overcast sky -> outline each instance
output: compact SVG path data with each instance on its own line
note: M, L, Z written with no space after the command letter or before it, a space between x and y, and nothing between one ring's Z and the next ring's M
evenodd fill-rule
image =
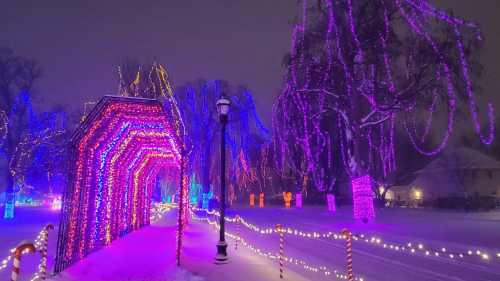
M43 68L43 75L36 89L38 95L43 97L45 106L56 103L76 107L89 100L94 100L106 93L117 93L117 65L122 59L130 57L145 61L155 60L167 67L175 86L200 78L229 80L233 85L244 84L250 87L256 98L258 111L269 126L272 101L280 89L282 76L281 59L290 46L290 22L294 17L297 9L295 0L147 0L140 1L92 0L78 1L58 0L2 1L0 12L0 46L12 47L19 55L35 58ZM500 92L500 17L498 13L500 0L434 0L438 7L454 10L455 15L479 22L486 38L482 59L485 69L482 85L485 95L494 96Z

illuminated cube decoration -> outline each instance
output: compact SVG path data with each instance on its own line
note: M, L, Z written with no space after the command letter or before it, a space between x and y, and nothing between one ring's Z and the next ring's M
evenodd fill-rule
M328 211L335 212L336 212L336 207L335 198L334 194L327 194L326 197L327 197L327 201Z
M296 196L296 208L302 208L302 195L301 193L297 193Z
M264 196L265 196L263 192L262 191L259 195L259 206L260 208L264 208Z
M166 102L148 99L106 96L96 106L76 131L72 139L72 159L70 164L69 183L63 197L62 212L56 259L56 273L97 249L130 232L138 229L150 223L150 208L153 189L156 185L157 176L163 169L176 169L180 179L183 171L182 150L183 146L179 131L181 121L171 117ZM182 192L187 200L187 176L182 181ZM186 205L182 204L180 213L185 214Z
M360 177L351 180L352 186L353 197L354 211L354 218L365 221L366 220L370 221L375 218L375 214L373 202L373 192L371 187L372 183L372 178L368 175Z
M291 204L292 197L292 193L290 192L283 192L283 196L285 205L285 208L290 208Z

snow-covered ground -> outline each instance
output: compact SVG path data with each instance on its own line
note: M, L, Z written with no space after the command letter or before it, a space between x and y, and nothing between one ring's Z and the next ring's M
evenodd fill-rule
M320 207L306 206L302 209L285 209L276 207L256 208L232 208L227 211L228 218L238 214L248 222L260 227L274 227L278 222L287 228L320 233L337 232L346 227L356 234L365 234L365 238L353 242L353 266L355 275L364 280L388 281L439 280L485 280L500 281L500 258L495 255L500 252L500 212L480 213L461 213L440 211L405 209L387 209L379 210L376 221L368 224L352 222L350 207L341 208L333 214ZM218 236L216 230L203 221L192 220L185 232L183 254L181 267L175 266L175 242L176 210L172 210L160 221L117 240L107 247L90 255L51 279L59 281L80 280L191 280L196 281L209 280L279 280L278 263L274 256L263 257L239 242L238 250L234 250L234 240L228 237L230 264L220 266L213 263ZM345 240L319 237L315 239L286 234L284 248L285 256L299 259L311 266L322 266L331 271L331 275L305 270L303 265L293 265L285 262L285 280L338 280L333 270L345 274ZM42 227L49 222L58 225L58 213L43 209L18 208L14 221L0 220L0 259L7 255L9 249L24 239L34 239ZM277 253L279 246L277 234L264 235L240 226L238 230L234 223L226 222L228 233L239 233L245 241L264 252ZM28 255L22 259L21 280L28 280L31 274L35 272L39 257L35 255ZM410 241L413 248L421 242L425 248L413 254L408 249L390 250L389 245L406 245ZM53 263L57 229L49 235L49 268ZM473 249L473 256L449 258L449 254L465 253ZM10 267L0 272L0 280L8 280L11 271ZM424 255L426 249L440 250L440 257ZM373 236L383 240L380 244L363 242ZM475 254L477 250L489 254L488 261ZM198 217L207 217L203 212L197 212ZM381 247L386 242L388 247ZM444 246L446 252L441 251Z
M383 209L378 211L376 221L368 224L353 221L350 207L341 208L335 213L330 213L323 207L306 207L302 209L267 208L233 208L226 213L231 217L238 214L248 222L260 227L273 227L278 223L288 228L320 233L337 232L344 228L349 228L354 234L364 234L364 238L353 243L353 265L355 275L367 280L404 280L408 281L419 280L500 280L500 241L500 212L478 213L471 213L430 210L404 209ZM313 265L322 265L332 269L344 269L346 263L345 240L326 238L309 239L293 235L285 235L285 255L301 259ZM242 227L242 237L264 250L276 252L278 245L276 235L263 235ZM331 276L306 273L306 277L312 280L331 280ZM371 242L371 237L381 238L381 243L366 243L365 239ZM405 249L389 249L389 245L404 245ZM228 231L236 231L234 223L228 223ZM465 253L470 250L474 251L471 257ZM425 255L426 248L430 250L430 256ZM419 251L418 244L423 244L423 249ZM464 258L459 257L458 253L464 253ZM417 248L414 254L409 248ZM435 251L439 251L439 256L435 256ZM482 255L475 254L478 249ZM484 258L483 253L489 253ZM387 247L383 248L385 242Z
M176 222L177 210L172 210L156 223L129 234L114 242L109 246L91 254L87 257L71 266L57 276L52 276L50 280L60 281L81 280L90 280L94 281L105 280L149 281L162 280L175 281L180 280L195 281L279 280L279 273L277 265L257 257L250 250L240 247L236 253L232 252L229 263L224 265L215 265L214 260L218 235L208 224L194 221L190 223L185 233L181 268L175 265ZM21 240L34 238L46 222L57 222L57 214L40 209L24 209L17 214L15 221L1 221L0 228L0 251L6 255L9 249ZM25 255L21 263L21 276L19 280L29 280L35 270L40 258L36 255ZM55 233L51 233L49 251L49 267L52 269L56 243ZM0 272L0 280L10 280L10 266ZM293 272L286 272L291 280L308 280ZM233 240L228 240L230 252L234 247Z
M55 211L45 207L16 207L15 212L15 217L11 220L6 220L0 217L0 262L9 255L10 249L15 247L20 241L25 240L34 241L43 227L49 223L54 225L55 229L49 232L48 267L53 268L54 255L57 241L57 231L59 223L59 219L60 211ZM19 280L29 280L32 274L36 272L40 259L40 254L27 254L22 257L21 264L21 274ZM0 271L0 280L10 280L11 268L11 262L8 267Z

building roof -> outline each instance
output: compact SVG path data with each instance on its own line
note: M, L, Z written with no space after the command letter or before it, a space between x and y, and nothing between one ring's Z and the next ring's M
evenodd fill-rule
M438 173L446 171L457 170L500 170L500 161L486 155L474 149L463 147L451 148L445 150L435 159L424 168L416 172L417 174L434 173Z

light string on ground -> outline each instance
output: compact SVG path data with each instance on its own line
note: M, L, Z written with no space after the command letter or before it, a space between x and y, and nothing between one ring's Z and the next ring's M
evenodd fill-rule
M411 242L403 243L389 242L375 235L371 235L360 233L353 233L353 242L360 242L384 249L411 254L409 255L421 254L426 257L457 259L463 259L475 257L482 261L487 262L494 257L500 260L500 252L494 255L489 252L482 249L468 249L467 251L451 250L446 246L430 248L419 242ZM325 232L317 231L305 231L298 229L288 227L284 229L284 234L297 236L302 238L315 239L326 239L343 240L347 238L340 233L329 231ZM260 227L246 221L243 217L239 216L239 223L252 231L265 235L271 235L276 233L276 229L272 227ZM221 215L215 210L209 211L207 210L194 208L195 211L199 211L206 212L207 215L213 215L217 216ZM236 222L236 217L225 217L225 221L232 223Z
M46 280L47 264L48 242L48 237L49 231L54 229L54 226L51 224L47 224L42 230L37 237L34 243L35 248L37 252L40 252L41 256L40 260L40 264L38 266L38 270L33 275L30 279L30 281L42 280Z
M151 222L153 223L159 220L164 214L172 209L177 207L176 204L168 203L156 203L151 209L152 214L151 218ZM38 234L33 244L37 251L47 251L47 246L48 231L52 229L44 227ZM38 270L32 277L29 281L34 281L39 279L43 280L43 274L44 270L46 273L46 256L45 259L45 266L44 263L44 257L42 256L40 264L38 266ZM10 254L5 257L0 263L0 272L7 267L12 259L14 253L16 248L9 249Z
M334 275L338 279L347 279L347 274L342 273L342 271L338 270L331 270L324 266L315 266L303 260L297 258L291 257L283 256L283 260L287 263L301 267L306 270L316 273L321 273L327 276ZM238 240L240 244L246 247L258 255L267 259L277 260L280 254L267 251L268 252L264 251L248 242L243 238L232 233L226 230L226 236L234 240ZM216 220L213 221L208 218L210 217L199 217L195 214L193 210L189 210L193 219L200 221L206 222L210 225L217 229L220 227ZM355 281L362 281L367 280L362 277L355 277ZM197 208L192 208L195 210Z
M35 240L34 244L36 249L38 250L41 249L42 244L43 246L42 242L47 234L47 232L48 230L44 227L38 234L36 239ZM7 267L12 259L14 253L16 249L17 248L13 248L8 252L10 252L8 256L3 259L0 264L0 271L1 271Z
M155 205L154 203L151 209L151 223L154 223L158 221L162 218L164 214L171 210L173 208L177 208L177 205L170 203L156 203Z

